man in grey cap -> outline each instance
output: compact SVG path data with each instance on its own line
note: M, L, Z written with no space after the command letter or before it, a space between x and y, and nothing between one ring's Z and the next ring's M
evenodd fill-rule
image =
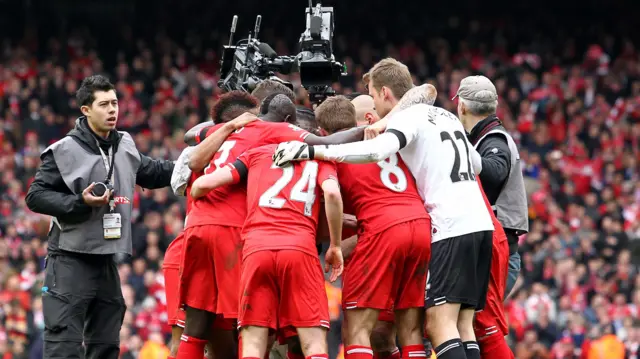
M528 222L527 201L518 149L512 138L507 132L496 115L496 110L498 103L498 96L494 84L487 78L483 76L470 76L463 79L455 97L459 99L457 108L458 116L468 134L469 141L473 144L482 158L482 171L480 176L485 193L498 219L504 228L509 244L509 270L505 298L511 291L517 279L521 265L518 251L518 236L528 232Z

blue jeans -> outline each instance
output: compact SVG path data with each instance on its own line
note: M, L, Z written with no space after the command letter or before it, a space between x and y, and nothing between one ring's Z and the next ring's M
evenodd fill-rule
M510 294L516 282L520 272L521 268L521 258L518 252L513 253L515 254L510 255L509 260L509 264L507 281L504 299Z

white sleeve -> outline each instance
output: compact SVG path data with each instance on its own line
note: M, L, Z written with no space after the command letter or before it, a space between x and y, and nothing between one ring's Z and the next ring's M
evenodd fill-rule
M191 176L192 172L189 168L188 164L190 155L195 148L196 147L188 147L183 150L175 164L174 170L173 170L170 183L173 191L175 195L180 196L186 196L185 191Z
M404 137L405 143L401 143L401 148L403 148L411 143L418 135L420 125L419 121L426 121L427 119L423 111L420 110L420 106L413 106L395 114L391 117L389 119L386 130L388 132L392 132L401 133Z
M400 147L400 139L394 134L386 132L370 140L338 145L319 145L313 146L316 158L321 156L328 161L352 163L356 164L367 163L375 163L384 160L393 154L399 151Z
M470 146L470 155L472 164L475 174L479 175L481 173L482 169L482 159L480 155L473 146Z

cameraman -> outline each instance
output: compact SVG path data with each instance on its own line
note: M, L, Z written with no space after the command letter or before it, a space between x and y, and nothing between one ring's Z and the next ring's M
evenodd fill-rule
M62 139L48 147L41 155L42 163L26 196L26 204L32 211L52 216L44 281L42 289L45 327L44 340L44 358L85 358L115 359L119 357L119 334L126 309L114 255L121 253L132 255L131 216L135 185L150 189L169 186L174 164L169 161L153 160L139 153L129 133L116 131L118 104L115 88L105 76L95 75L84 79L76 95L83 115L77 119L75 128Z

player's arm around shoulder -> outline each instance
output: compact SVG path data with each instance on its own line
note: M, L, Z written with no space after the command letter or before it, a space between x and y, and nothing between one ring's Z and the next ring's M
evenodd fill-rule
M202 176L195 180L191 188L191 193L192 198L196 199L204 196L211 191L217 188L227 185L237 183L246 178L248 174L248 161L247 157L244 153L234 162L217 169L213 172Z
M258 119L254 114L248 113L244 113L244 114L231 121L224 124L217 128L215 127L210 129L205 140L196 146L189 159L189 168L195 172L200 172L208 165L215 154L220 148L230 134L250 123Z
M190 129L185 133L184 138L185 143L190 146L194 146L202 142L206 138L206 134L211 127L215 126L215 123L212 121L206 121L195 126Z

